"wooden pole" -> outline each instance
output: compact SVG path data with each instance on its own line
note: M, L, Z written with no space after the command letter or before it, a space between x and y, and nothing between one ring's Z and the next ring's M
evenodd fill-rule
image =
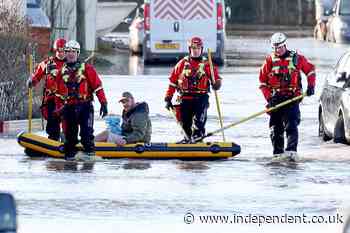
M32 129L32 104L33 100L32 93L32 88L31 85L28 89L28 132L31 133ZM29 73L32 74L33 70L33 56L31 53L29 56Z
M220 103L218 94L216 90L213 90L215 95L216 104L219 120L221 128L223 128L223 122L222 115L220 107ZM211 50L212 49L208 48L208 57L210 68L211 75L210 76L211 81L212 85L215 83L214 74L214 69L211 57ZM220 131L222 132L223 141L225 142L225 138L224 131Z

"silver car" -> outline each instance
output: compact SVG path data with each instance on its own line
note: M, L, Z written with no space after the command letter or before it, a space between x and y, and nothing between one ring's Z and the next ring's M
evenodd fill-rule
M321 137L326 141L333 138L335 143L350 143L350 52L346 52L339 60L334 70L328 75L320 97L319 108L319 136Z
M350 42L350 1L348 0L337 0L334 9L330 12L331 14L328 20L327 25L327 41L339 43L343 43Z

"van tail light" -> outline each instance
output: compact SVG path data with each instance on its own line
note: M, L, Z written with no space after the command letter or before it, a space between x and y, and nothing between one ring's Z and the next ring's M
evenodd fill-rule
M218 3L217 6L217 30L222 30L223 28L223 8L221 3Z
M146 30L150 30L150 4L148 3L146 3L144 7L144 29Z

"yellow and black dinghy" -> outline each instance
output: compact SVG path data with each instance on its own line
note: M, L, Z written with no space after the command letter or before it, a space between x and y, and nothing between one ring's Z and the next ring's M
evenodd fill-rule
M161 159L165 158L170 159L215 159L232 157L240 153L240 146L231 142L210 142L190 144L162 143L157 143L143 144L145 143L130 144L122 146L118 146L114 143L98 142L95 144L96 155L105 158L146 158ZM45 137L30 133L20 133L18 136L18 143L25 148L26 154L30 156L47 156L57 158L63 158L63 143L48 139ZM82 150L80 143L77 149Z

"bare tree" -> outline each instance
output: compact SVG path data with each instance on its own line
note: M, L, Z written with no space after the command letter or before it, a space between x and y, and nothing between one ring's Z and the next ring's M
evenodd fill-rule
M33 47L29 35L29 28L26 20L19 12L19 1L13 1L12 4L8 4L4 0L0 0L0 82L0 121L25 118L27 113L27 104L28 102L26 84L25 86L26 79L29 75L27 60L27 56Z

